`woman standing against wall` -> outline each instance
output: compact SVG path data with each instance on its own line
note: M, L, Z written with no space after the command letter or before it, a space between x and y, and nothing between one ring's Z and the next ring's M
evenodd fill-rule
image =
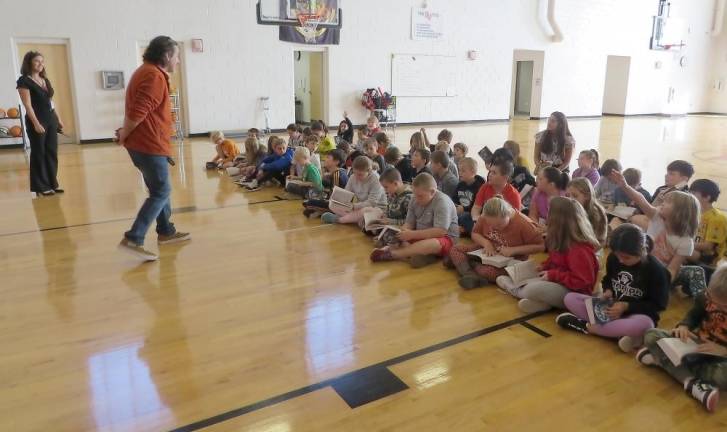
M551 114L548 120L546 130L539 132L535 135L534 158L536 175L543 168L547 166L552 166L563 172L568 172L575 145L575 141L569 129L566 116L561 112L556 111Z
M58 147L57 132L63 129L63 124L56 112L52 101L54 90L46 75L43 55L35 51L28 51L24 57L21 69L21 76L17 81L17 89L26 112L26 125L31 148L30 161L30 187L31 191L41 195L48 196L64 192L58 185L57 176L58 160L57 153Z

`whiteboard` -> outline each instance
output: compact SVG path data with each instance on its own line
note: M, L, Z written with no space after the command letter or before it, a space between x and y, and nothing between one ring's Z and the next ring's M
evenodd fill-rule
M411 54L393 54L391 66L392 84L392 95L399 97L452 97L457 95L456 86L456 79L457 69L455 56Z

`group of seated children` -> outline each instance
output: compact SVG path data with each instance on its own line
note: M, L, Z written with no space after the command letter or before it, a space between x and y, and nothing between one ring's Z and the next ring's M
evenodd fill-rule
M641 172L633 167L623 171L618 160L609 159L600 164L597 150L584 150L578 156L578 167L570 177L567 168L552 162L539 164L537 178L533 178L516 142L508 141L486 160L487 178L477 175L477 161L467 156L467 145L457 142L451 149L452 134L448 129L439 134L437 144L431 145L423 129L411 135L409 152L402 154L379 129L375 116L359 132L359 143L353 147L353 126L347 116L339 126L336 147L332 147L324 124L316 121L307 135L295 125L288 127L290 141L271 136L268 155L254 136L245 140L245 153L235 161L234 151L220 133L213 136L217 151L216 165L238 167L248 188L255 190L267 181L276 180L289 192L303 198L304 216L330 224L350 224L375 237L376 245L370 256L371 262L405 261L417 269L442 259L444 266L457 272L459 285L467 290L494 284L517 299L519 309L526 313L540 313L554 308L565 311L556 317L557 324L565 329L616 340L623 352L637 351L637 360L644 365L661 367L681 383L686 391L710 411L714 410L720 389L727 389L727 266L717 267L727 252L727 217L713 206L721 193L717 183L706 178L689 182L695 171L689 161L674 161L667 166L666 182L651 195L641 187ZM694 299L694 307L677 327L670 331L658 329L660 315L667 307L671 290ZM697 341L697 351L711 356L694 356L675 367L658 341L671 337ZM352 202L342 204L331 197L337 187L349 192ZM532 276L522 280L512 268L530 263ZM595 303L606 303L598 320L593 322L588 307ZM540 265L527 260L530 255L546 252L548 257ZM605 247L609 249L603 277L597 280ZM506 267L483 258L513 258ZM628 215L616 212L616 206L629 208ZM471 237L471 242L457 244L459 237Z

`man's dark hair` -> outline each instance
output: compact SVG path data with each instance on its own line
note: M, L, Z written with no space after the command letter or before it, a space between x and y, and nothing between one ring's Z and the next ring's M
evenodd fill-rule
M166 60L164 56L168 54L170 55L174 52L174 48L178 46L178 43L168 36L156 36L150 43L143 55L143 60L156 65L163 66Z

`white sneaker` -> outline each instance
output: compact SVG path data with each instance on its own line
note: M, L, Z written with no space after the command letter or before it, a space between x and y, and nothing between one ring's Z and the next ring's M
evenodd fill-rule
M143 246L135 243L131 241L124 237L119 244L118 247L119 250L126 252L145 261L154 261L158 260L158 255L154 253L143 248Z
M641 364L645 366L655 366L657 362L647 347L643 347L637 352L635 357L637 361Z
M529 314L544 311L551 309L551 306L540 302L528 299L521 299L518 303L518 308L523 312Z
M684 386L685 391L698 401L709 412L714 412L719 398L719 390L715 387L709 384L703 382L695 378L685 381Z
M508 293L516 297L515 292L517 288L512 280L509 276L498 276L495 281L497 286Z
M629 336L622 336L618 341L618 345L621 350L626 353L630 353L643 344L643 339L639 339L633 338Z

